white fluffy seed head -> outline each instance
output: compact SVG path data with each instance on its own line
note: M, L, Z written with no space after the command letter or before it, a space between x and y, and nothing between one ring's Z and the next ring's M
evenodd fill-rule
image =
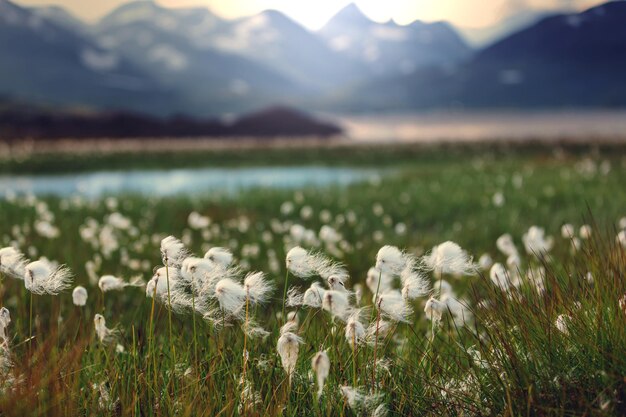
M345 337L347 342L352 346L358 345L362 343L365 339L366 334L366 330L364 326L360 321L358 312L354 314L350 315L346 323L345 332Z
M459 245L451 241L447 241L434 247L429 254L425 256L424 261L427 266L438 274L470 275L476 272L476 266L473 264L472 259Z
M546 237L544 229L537 226L531 226L527 232L523 235L522 239L526 252L530 255L541 257L548 253L552 249L553 243L553 237Z
M327 282L330 289L331 290L345 292L349 292L346 288L344 283L340 277L333 275L332 275L327 278Z
M384 273L387 273L395 275L400 274L406 265L406 259L404 254L395 246L386 245L380 248L377 254L376 261L376 268Z
M447 308L445 304L435 298L431 297L426 303L424 310L428 319L436 322L440 321Z
M25 271L24 278L25 288L31 292L40 295L46 294L55 295L70 287L72 279L71 272L64 266L55 267L47 260L42 259L30 263L25 266Z
M313 308L321 308L324 298L326 291L318 282L313 282L309 288L305 292L302 299L302 305Z
M0 249L0 272L10 276L17 279L24 279L26 260L23 254L14 248L12 247L6 247Z
M569 331L568 326L571 320L571 317L567 315L563 314L562 314L557 317L557 318L555 322L555 326L559 331L565 335L569 335Z
M238 283L226 277L218 282L215 288L215 295L220 305L221 309L228 313L236 316L241 314L244 304L245 306L246 292L242 286Z
M574 237L575 235L575 229L573 225L568 223L561 225L561 236L566 239L570 239Z
M88 298L88 294L86 289L82 286L78 286L76 287L75 287L72 293L73 305L81 307L85 306Z
M2 307L1 309L0 307L0 340L3 342L8 342L8 337L6 329L11 321L10 313L8 309L6 307ZM2 370L0 366L0 371ZM1 353L0 356L2 356Z
M496 286L500 287L504 291L508 290L510 286L510 282L508 273L506 269L503 265L499 263L495 263L491 268L489 273L490 279Z
M193 257L187 257L182 263L181 270L180 268L181 277L188 282L192 282L199 287L204 283L206 275L212 273L216 265L209 259Z
M180 266L182 262L187 256L187 252L183 243L178 239L173 236L168 236L162 240L160 248L162 257L163 264L172 267L176 267Z
M488 271L491 267L493 264L493 260L491 256L489 254L485 253L479 258L478 265L480 269L484 271Z
M402 294L405 299L411 300L428 295L431 289L429 280L416 270L412 270L409 268L405 268L401 274L401 280L403 284L402 290Z
M411 307L407 304L405 299L399 291L393 290L379 295L376 304L377 308L382 312L385 317L397 322L409 322L409 319L413 312Z
M325 381L329 377L331 363L329 358L326 352L320 351L313 356L311 363L312 368L316 375L318 388L317 397L320 398L323 392Z
M110 275L105 275L100 278L98 284L99 287L102 292L106 292L116 290L121 290L126 286L124 280L120 278Z
M285 371L289 376L290 380L296 366L299 352L299 346L303 339L291 332L286 332L280 336L277 342L277 351L281 359L282 365Z
M273 291L274 287L272 282L267 281L263 272L255 272L247 275L244 281L243 287L246 292L250 302L254 304L261 304L266 302Z
M380 292L384 292L392 288L393 282L393 275L381 271L375 267L371 267L368 271L366 279L366 284L372 294L374 294L378 291ZM378 284L380 278L380 287Z
M305 249L299 246L297 246L288 251L286 258L286 268L294 275L301 278L307 278L316 274L316 272L310 255Z
M106 326L106 321L104 317L100 314L96 314L94 317L94 327L96 335L101 343L108 344L112 343L116 340L117 332L112 329L108 329Z
M323 299L322 304L323 309L327 311L334 317L336 317L343 321L345 321L352 312L350 306L349 300L346 293L342 292L329 290L325 292Z
M224 269L230 266L234 258L232 253L227 248L219 247L213 247L206 252L204 258L209 260L218 266Z
M497 239L496 244L497 247L504 255L509 256L513 254L517 254L517 248L516 248L511 235L507 233L508 234L504 234Z

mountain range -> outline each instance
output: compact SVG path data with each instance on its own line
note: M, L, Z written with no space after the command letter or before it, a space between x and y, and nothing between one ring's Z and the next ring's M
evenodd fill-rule
M0 98L4 101L30 102L55 108L121 109L159 115L188 114L194 116L219 115L242 112L277 103L313 110L365 111L443 107L615 106L626 105L626 87L622 81L626 63L626 1L614 1L581 13L525 16L523 27L484 47L473 49L452 25L445 22L428 23L417 21L407 25L371 22L355 5L348 5L318 31L311 32L278 11L269 10L253 16L232 20L223 19L204 8L168 9L149 1L135 1L121 6L94 24L86 24L59 7L24 8L6 0L0 0L0 55L7 58L0 60Z

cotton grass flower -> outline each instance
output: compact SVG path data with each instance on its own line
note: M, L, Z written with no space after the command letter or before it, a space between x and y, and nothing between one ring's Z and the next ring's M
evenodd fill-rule
M110 344L116 341L119 332L115 329L108 329L106 326L106 321L104 317L100 314L96 314L94 317L94 325L95 331L99 341L104 344Z
M0 273L2 273L17 279L24 279L25 267L27 262L23 254L14 248L11 247L0 248Z
M161 241L160 249L162 257L163 265L170 267L179 267L187 256L187 252L183 243L178 239L173 236L168 236Z
M322 303L322 308L330 313L332 317L336 317L343 321L345 321L352 311L348 297L346 293L338 291L329 290L325 292Z
M218 266L224 269L228 267L232 264L234 257L232 253L228 249L221 247L213 247L206 252L204 258L209 260Z
M496 244L497 247L504 255L509 256L517 253L518 252L516 247L510 234L507 233L502 235L497 239Z
M98 286L102 292L114 291L118 291L130 286L131 287L140 287L146 284L141 277L136 277L127 282L120 278L110 275L105 275L100 278L98 282Z
M53 267L49 261L44 260L40 260L29 263L25 267L25 273L24 278L25 284L25 288L32 293L40 295L46 294L55 295L70 287L72 279L71 272L65 266Z
M429 254L424 257L424 262L430 270L434 271L436 275L444 274L463 275L470 275L476 272L476 265L474 265L471 257L457 244L451 241L447 241L434 247Z
M366 334L366 330L364 326L359 319L359 313L357 312L352 314L351 314L347 321L346 320L345 335L346 341L350 344L352 348L360 344L365 340Z
M371 267L367 273L366 280L366 284L370 291L375 294L378 288L380 292L384 292L392 288L393 284L394 276L388 273L383 273L375 267ZM378 282L380 277L380 286Z
M552 249L553 243L552 237L546 237L544 229L537 226L531 226L527 232L523 235L522 240L527 253L536 256L541 257L548 253Z
M582 225L579 230L579 235L581 239L586 240L590 238L592 234L592 229L590 225Z
M493 264L493 260L491 256L489 254L485 253L479 258L478 265L480 269L484 271L488 271L491 267Z
M510 282L508 273L506 269L503 265L499 263L495 263L490 270L489 276L493 284L494 284L506 292L510 286Z
M399 291L392 290L379 295L376 304L377 308L381 311L384 316L396 322L410 322L409 318L413 312L412 308L406 303L405 299Z
M238 283L226 277L218 282L215 289L215 296L219 303L221 309L230 314L236 316L240 315L245 304L246 296L246 290Z
M568 326L571 321L571 317L565 314L560 314L557 318L555 322L555 326L559 331L565 335L569 335L569 330Z
M395 246L386 245L380 248L377 254L376 261L376 269L384 273L395 275L399 275L406 266L407 259L406 255Z
M430 283L426 277L420 272L409 266L413 263L409 263L407 267L402 271L400 276L402 284L402 295L406 300L411 300L428 295L431 289ZM383 292L389 292L390 288L386 288Z
M382 398L382 394L364 394L361 390L357 388L344 385L340 387L340 391L343 396L352 410L356 412L363 411L371 410L375 408Z
M438 300L432 297L426 302L424 310L426 314L426 318L436 323L441 321L443 315L447 309L445 304Z
M255 272L247 275L244 280L243 287L251 304L262 304L268 301L269 297L274 289L273 283L266 280L264 272Z
M318 401L323 393L324 384L329 375L331 363L329 358L326 352L320 351L314 355L311 362L311 366L316 376L317 384L318 388L317 395Z
M5 307L1 307L3 308L0 308L0 338L1 338L3 342L8 342L8 335L7 330L6 330L11 321L10 311Z
M565 239L570 239L574 237L575 235L575 229L573 225L568 223L561 225L561 236Z
M289 378L290 382L295 369L299 352L299 346L302 342L302 338L291 332L286 332L279 337L276 348L281 360L282 365Z
M88 294L86 289L82 286L78 286L76 287L75 287L72 293L73 304L76 306L81 307L85 306L88 298Z

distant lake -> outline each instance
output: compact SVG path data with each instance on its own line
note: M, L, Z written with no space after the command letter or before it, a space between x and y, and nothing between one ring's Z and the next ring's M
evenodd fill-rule
M370 114L337 116L329 115L345 128L347 136L356 141L365 142L430 142L453 141L492 141L496 140L513 141L532 139L548 142L562 140L582 142L592 142L596 139L625 141L626 137L626 110L551 110L523 111L438 111L415 113Z
M304 167L217 168L154 170L102 171L86 173L55 175L10 175L0 176L0 190L14 192L19 194L30 193L37 195L54 195L59 196L82 195L88 197L96 197L109 194L130 193L141 193L147 195L165 196L178 194L223 193L234 193L252 188L293 189L310 186L346 185L361 181L372 181L380 178L380 171L375 169L345 168L338 168L318 166Z

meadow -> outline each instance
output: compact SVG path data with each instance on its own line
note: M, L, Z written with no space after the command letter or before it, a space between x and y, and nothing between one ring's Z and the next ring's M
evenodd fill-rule
M626 415L626 151L623 147L467 146L434 147L346 148L144 155L74 156L38 156L0 161L1 172L50 172L134 166L145 168L212 165L313 164L380 167L381 177L345 187L246 190L236 194L207 193L159 198L137 195L114 195L91 200L78 197L21 196L6 192L0 203L0 248L15 247L28 262L10 250L0 251L2 278L0 328L0 415L265 416L481 416L613 416ZM37 268L26 266L44 256Z

